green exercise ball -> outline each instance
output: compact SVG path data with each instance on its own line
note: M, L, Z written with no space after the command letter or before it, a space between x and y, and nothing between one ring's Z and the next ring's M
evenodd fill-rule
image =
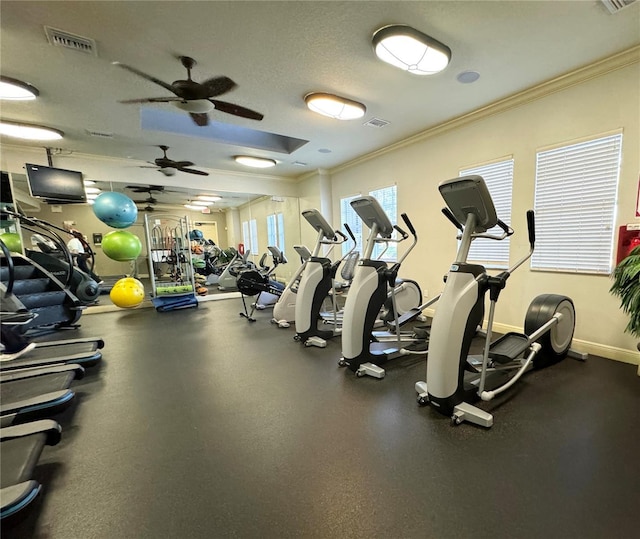
M141 254L142 246L140 239L132 233L124 230L117 230L107 233L102 240L102 249L105 255L110 258L117 261L129 261L134 260Z
M0 239L6 246L11 252L18 253L22 253L22 244L20 235L16 233L4 233L0 235Z

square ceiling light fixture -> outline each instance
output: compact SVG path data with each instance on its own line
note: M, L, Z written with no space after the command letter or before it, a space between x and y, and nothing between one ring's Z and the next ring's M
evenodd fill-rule
M10 77L0 76L0 99L5 100L34 100L39 95L39 91L31 85Z
M326 93L309 93L304 98L306 104L309 109L315 112L335 119L346 120L357 119L363 117L366 111L366 107L361 103L342 97Z
M451 50L447 46L431 37L407 25L390 25L381 28L374 33L372 40L376 55L382 60L401 69L417 75L431 75L439 72L446 68L451 58Z

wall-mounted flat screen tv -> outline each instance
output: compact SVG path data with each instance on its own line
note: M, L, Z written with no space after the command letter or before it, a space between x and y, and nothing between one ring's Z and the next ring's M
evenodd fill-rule
M74 202L79 203L86 202L86 197L82 173L80 172L26 163L25 165L30 192L31 196L44 199L56 203L70 203Z

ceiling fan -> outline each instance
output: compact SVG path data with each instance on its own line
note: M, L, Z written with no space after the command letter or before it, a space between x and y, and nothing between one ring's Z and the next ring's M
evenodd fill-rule
M165 145L160 145L159 147L163 152L163 157L157 158L151 163L152 167L142 166L139 168L156 168L166 176L171 176L175 174L176 170L187 173L208 176L207 172L190 168L186 168L194 165L194 163L190 161L175 161L167 157L167 151L169 147Z
M179 57L182 64L187 70L187 80L177 80L169 84L128 65L118 62L113 63L158 85L172 92L175 96L136 99L119 101L126 104L135 103L160 103L169 102L173 103L179 108L188 112L195 123L200 126L206 126L209 122L208 113L214 108L222 112L259 121L263 119L262 114L236 104L218 100L213 98L228 92L237 86L235 82L226 76L213 77L201 83L193 81L191 77L191 69L197 64L193 58L186 56Z

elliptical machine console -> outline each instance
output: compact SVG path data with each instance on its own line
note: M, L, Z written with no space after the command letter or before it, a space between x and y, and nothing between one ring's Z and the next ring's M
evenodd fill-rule
M492 343L492 330L495 308L499 295L511 273L531 257L535 243L535 227L533 211L527 212L530 251L507 270L495 276L489 275L483 266L467 263L471 242L479 237L500 241L512 235L514 230L498 219L490 194L482 177L475 175L441 182L439 189L448 207L442 212L461 232L457 256L448 273L444 290L433 318L428 355L426 382L416 382L419 405L430 403L437 411L450 416L454 425L466 420L485 427L492 427L493 419L491 414L474 406L470 402L480 399L487 401L510 387L526 372L532 368L545 366L560 360L569 353L575 325L575 313L573 303L568 297L555 294L546 294L536 297L530 305L525 318L524 333L509 333ZM483 356L468 356L471 342L484 317L484 302L487 291L490 296L490 306ZM503 231L498 235L487 233L496 225Z

